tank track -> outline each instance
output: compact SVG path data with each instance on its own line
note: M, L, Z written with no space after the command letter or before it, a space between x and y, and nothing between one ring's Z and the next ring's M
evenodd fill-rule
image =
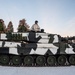
M4 54L6 55L1 54L0 57L0 65L3 66L7 66L16 67L14 66L18 67L22 66L23 67L50 67L54 66L52 67L61 66L69 66L73 65L74 67L75 63L75 55L54 55L56 56L53 55L48 56L50 55L46 56L48 55L45 56L39 55L34 56L36 55L29 55L31 56L27 55L19 55L21 56L17 55L8 55Z

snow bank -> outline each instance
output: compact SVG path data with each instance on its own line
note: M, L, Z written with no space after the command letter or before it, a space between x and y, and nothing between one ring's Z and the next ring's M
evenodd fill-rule
M0 66L0 75L74 75L75 73L75 67L74 66L64 67L4 67Z

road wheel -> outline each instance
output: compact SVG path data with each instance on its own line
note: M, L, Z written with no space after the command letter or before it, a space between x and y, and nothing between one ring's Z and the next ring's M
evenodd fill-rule
M38 56L36 59L36 64L41 66L45 64L45 57L43 56Z
M7 55L1 55L0 60L3 65L9 64L9 56Z
M27 65L32 65L34 61L33 57L31 56L26 56L24 59L24 64Z
M20 65L21 63L21 57L19 56L13 56L12 59L12 63L15 65Z
M47 59L48 66L49 65L55 65L56 61L56 58L53 56L49 56Z
M66 61L66 57L62 55L58 57L58 64L61 65L65 65Z
M75 65L75 55L71 55L69 58L69 62L71 65Z

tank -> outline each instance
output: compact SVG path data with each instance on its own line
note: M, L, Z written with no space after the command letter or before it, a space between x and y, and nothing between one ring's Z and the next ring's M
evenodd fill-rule
M0 36L0 65L7 66L36 66L34 67L39 66L66 66L75 65L75 44L73 43L69 43L64 41L64 37L63 39L60 35L47 33L45 32L41 33L43 32L36 32L31 31L27 32L19 32L5 33L1 33Z

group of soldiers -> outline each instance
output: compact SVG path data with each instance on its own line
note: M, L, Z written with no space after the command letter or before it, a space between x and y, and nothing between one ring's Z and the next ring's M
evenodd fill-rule
M25 19L23 19L19 21L18 29L17 27L18 32L22 32L33 31L38 32L36 31L41 31L39 25L38 26L38 21L36 19L35 24L33 24L30 30L30 26L27 24ZM0 33L1 33L14 32L13 23L11 21L9 22L7 28L6 25L4 23L3 19L0 19Z

